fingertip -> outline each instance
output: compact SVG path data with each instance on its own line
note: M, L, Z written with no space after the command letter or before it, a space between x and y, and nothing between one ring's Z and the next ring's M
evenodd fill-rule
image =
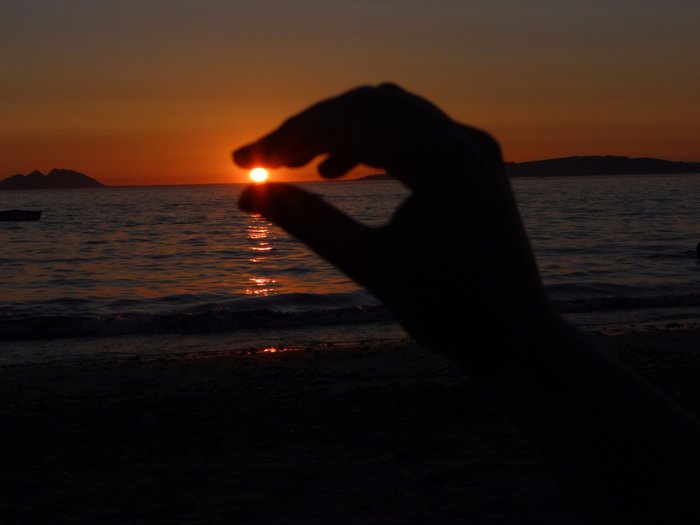
M234 163L240 167L245 168L250 168L253 163L253 155L251 146L245 146L233 151L232 156Z
M243 211L251 213L264 213L266 207L265 204L268 199L267 184L251 184L244 189L238 199L238 206Z
M249 212L253 212L252 197L250 189L252 185L250 185L244 189L240 195L238 201L238 206L242 211Z
M239 196L238 205L241 210L251 213L259 213L268 217L275 214L275 207L279 205L287 193L294 192L294 188L284 183L267 182L260 184L251 184L246 187Z

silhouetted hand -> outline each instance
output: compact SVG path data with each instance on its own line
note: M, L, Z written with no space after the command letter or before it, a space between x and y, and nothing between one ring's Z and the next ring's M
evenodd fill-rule
M318 166L322 177L340 177L359 163L384 169L411 189L411 193L384 228L364 227L314 195L289 185L273 183L248 187L240 197L241 208L260 213L306 243L382 300L409 332L426 347L447 353L499 397L530 433L582 512L593 523L700 523L700 507L695 504L700 486L700 425L696 419L599 348L590 338L561 320L548 306L496 143L488 134L455 122L430 103L389 83L375 88L364 87L309 107L268 135L234 153L235 162L242 167L265 166L302 166L323 153L329 156Z
M484 132L453 121L436 106L390 83L375 87L363 87L319 103L284 122L276 131L234 152L235 163L244 168L262 165L274 168L282 166L302 166L321 154L328 154L317 170L327 179L341 176L360 163L385 170L412 190L386 226L374 229L360 224L309 192L286 184L273 183L251 186L241 195L240 206L245 210L258 212L303 241L382 300L404 326L422 344L453 356L476 372L498 363L502 351L512 351L515 335L552 320L508 181L497 142ZM488 342L477 350L464 346L464 333L485 334Z

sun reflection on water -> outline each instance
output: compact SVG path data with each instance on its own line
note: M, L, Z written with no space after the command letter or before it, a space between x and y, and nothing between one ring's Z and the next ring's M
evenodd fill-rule
M252 277L248 279L253 283L252 288L246 288L246 295L268 295L275 292L274 286L277 282L276 280L269 278L258 278Z
M249 355L268 354L272 354L294 352L302 351L306 347L293 345L285 346L271 346L273 345L249 352Z
M259 214L253 214L247 227L246 234L249 244L249 249L251 253L248 261L253 265L254 273L248 277L248 285L245 289L245 295L256 295L265 296L277 293L277 288L278 282L275 278L259 274L264 273L270 252L274 251L274 247L273 243L274 239L270 228L272 224Z

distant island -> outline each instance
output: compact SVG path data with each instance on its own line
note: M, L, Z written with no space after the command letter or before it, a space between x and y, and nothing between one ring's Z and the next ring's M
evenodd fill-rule
M633 158L622 156L573 156L567 157L517 163L513 162L505 162L506 168L510 176L536 176L540 177L553 176L586 175L615 175L700 173L700 162L689 162L673 161L651 158Z
M616 175L700 173L700 162L691 162L673 161L651 158L633 158L622 156L571 156L566 157L516 163L517 162L505 162L506 169L509 175L515 177L527 176L532 177L564 176L581 175ZM390 179L391 175L383 174L373 174L357 179L365 181Z
M363 181L387 180L389 180L395 178L388 174L384 173L379 173L377 174L372 174L354 179L352 180Z
M25 175L19 174L8 177L0 181L0 190L33 190L56 189L97 188L106 186L93 178L73 170L63 169L53 169L46 175L37 170Z

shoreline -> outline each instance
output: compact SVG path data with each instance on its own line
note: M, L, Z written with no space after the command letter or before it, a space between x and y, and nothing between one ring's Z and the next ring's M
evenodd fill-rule
M8 523L427 523L494 523L499 522L580 523L578 516L524 434L496 404L446 358L427 351L408 340L327 341L312 345L245 352L226 345L227 333L197 338L155 336L123 339L119 345L182 345L175 353L114 353L107 359L50 360L0 367L0 415L5 423L1 439L0 516ZM593 335L616 356L694 413L700 413L700 369L699 328L658 327L615 334ZM95 339L78 341L87 347L110 342Z
M163 333L102 336L68 337L37 339L0 340L0 370L6 367L97 361L103 362L136 360L147 361L157 359L209 358L220 356L252 355L262 353L349 348L356 346L385 346L389 344L413 344L410 336L394 321L383 321L329 325L325 324L299 327L279 327L199 333ZM610 336L671 331L691 331L700 329L700 317L694 316L651 320L643 318L621 322L618 317L594 312L581 315L562 314L563 318L580 329L595 336Z

